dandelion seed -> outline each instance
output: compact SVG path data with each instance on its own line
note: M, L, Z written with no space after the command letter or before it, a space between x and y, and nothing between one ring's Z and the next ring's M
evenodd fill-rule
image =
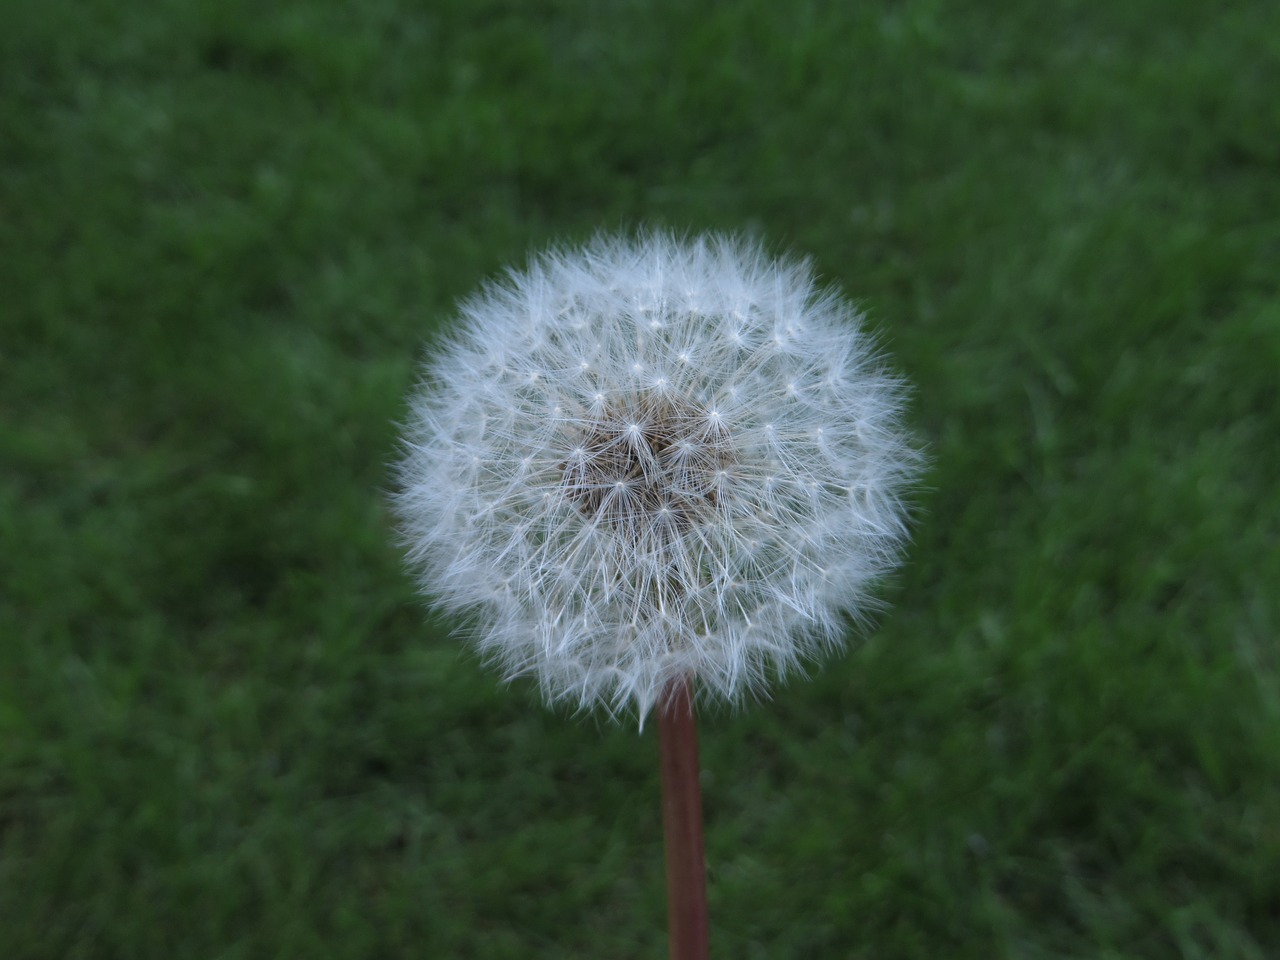
M875 602L870 590L896 562L905 533L903 498L921 460L900 426L902 387L884 368L853 307L818 287L806 264L769 259L759 246L716 235L684 240L654 233L635 238L598 238L584 249L550 251L461 304L459 323L428 364L423 386L413 399L395 503L409 559L443 609L473 614L478 646L510 676L534 675L547 699L645 717L673 681L690 677L703 697L737 702L841 643L848 618L861 619Z

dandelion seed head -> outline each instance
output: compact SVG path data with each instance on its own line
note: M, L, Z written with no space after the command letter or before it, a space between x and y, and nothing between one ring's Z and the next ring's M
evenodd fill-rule
M874 586L896 565L905 536L904 495L919 472L920 456L901 426L903 385L886 371L852 306L816 284L806 264L769 258L758 245L714 235L685 240L655 233L632 238L598 238L582 249L547 252L463 302L455 329L426 365L424 381L412 399L394 504L410 561L439 607L472 614L476 645L510 677L535 675L547 699L646 715L674 677L695 675L703 697L737 702L840 644L850 618L861 619L875 606Z

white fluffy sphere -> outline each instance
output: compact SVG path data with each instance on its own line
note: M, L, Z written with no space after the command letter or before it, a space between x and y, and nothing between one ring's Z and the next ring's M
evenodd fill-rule
M655 233L633 238L598 238L583 249L549 251L461 304L459 324L433 354L412 403L395 504L410 558L426 591L446 610L472 613L477 646L512 676L535 674L547 698L646 714L674 678L692 675L703 695L737 701L843 639L849 618L858 619L874 602L867 592L894 564L905 536L903 495L921 460L899 423L903 387L882 365L849 303L816 286L807 264L772 260L755 244L715 235L686 240Z

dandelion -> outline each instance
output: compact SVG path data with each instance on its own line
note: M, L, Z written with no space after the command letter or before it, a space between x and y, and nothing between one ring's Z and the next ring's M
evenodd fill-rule
M435 355L412 405L397 508L410 558L427 590L445 610L471 612L478 647L513 676L534 675L547 699L646 715L675 678L695 677L702 696L737 702L842 642L848 619L861 620L874 603L867 591L893 566L904 538L903 490L917 470L918 457L899 427L902 384L885 369L851 306L818 287L806 264L771 261L757 245L714 236L687 241L652 233L637 239L597 239L583 250L547 253L461 304L461 323Z
M581 250L552 250L462 303L459 323L435 353L412 404L396 506L410 561L442 609L470 613L477 647L511 676L533 675L547 699L640 716L691 717L688 695L739 703L841 644L850 620L861 621L875 604L871 590L896 563L905 535L903 494L918 471L919 456L900 427L903 386L884 366L852 306L818 285L806 263L769 258L759 245L722 236L683 239L653 232L633 238L599 237Z

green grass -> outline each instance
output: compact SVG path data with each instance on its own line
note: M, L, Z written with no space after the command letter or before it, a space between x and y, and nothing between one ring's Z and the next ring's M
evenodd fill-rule
M416 359L456 298L533 247L619 225L741 229L813 257L822 275L860 299L916 392L912 417L933 455L909 562L887 591L894 608L855 650L751 710L702 721L713 954L725 958L1262 958L1280 955L1280 179L1280 9L1273 4L1086 0L1038 5L704 3L161 0L150 4L49 0L0 11L0 955L18 960L92 958L661 957L666 947L655 731L548 713L527 685L505 688L424 613L390 538L383 495Z

